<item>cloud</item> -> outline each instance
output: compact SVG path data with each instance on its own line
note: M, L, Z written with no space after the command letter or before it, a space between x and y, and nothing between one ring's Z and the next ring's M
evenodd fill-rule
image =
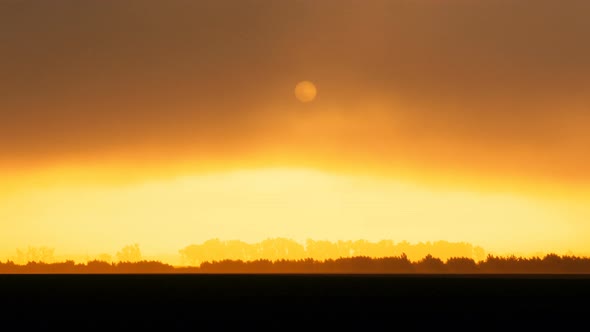
M572 182L588 182L590 106L590 45L586 42L590 4L586 1L400 1L165 1L99 1L82 3L60 0L45 3L7 1L0 4L0 95L0 160L5 165L40 165L51 162L112 159L121 161L139 159L160 163L188 160L230 161L260 160L344 165L429 167L442 172L474 172L486 175L532 176ZM295 83L307 79L318 85L318 98L309 105L300 105L292 94Z

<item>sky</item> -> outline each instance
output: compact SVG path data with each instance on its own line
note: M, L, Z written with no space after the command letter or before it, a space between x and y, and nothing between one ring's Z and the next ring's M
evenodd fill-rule
M69 252L111 252L128 243L140 242L147 249L170 252L210 237L233 238L256 241L269 236L311 237L336 239L463 240L489 248L507 251L573 250L590 253L585 241L590 235L590 81L590 45L586 40L590 25L590 3L585 0L468 1L400 0L179 1L64 1L3 0L0 4L0 184L1 256L12 254L17 247L46 244ZM295 96L295 86L302 81L312 82L317 89L314 101L303 102ZM415 206L411 216L402 219L400 206ZM272 193L264 198L255 195L257 185ZM290 183L294 177L302 188L275 185Z

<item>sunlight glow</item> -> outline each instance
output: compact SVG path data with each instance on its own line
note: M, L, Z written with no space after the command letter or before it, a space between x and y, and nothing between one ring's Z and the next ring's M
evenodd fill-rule
M54 187L20 192L0 202L0 219L3 223L5 239L0 250L4 256L13 255L15 248L30 245L47 245L63 252L113 253L128 243L140 243L143 252L149 255L174 254L187 245L217 238L255 242L274 237L285 237L304 243L307 238L333 241L363 239L373 241L388 239L395 241L467 241L490 250L511 251L566 250L555 243L576 245L576 237L559 207L519 196L433 190L403 182L378 180L369 177L336 175L309 169L275 169L244 170L180 177L174 179L108 187Z

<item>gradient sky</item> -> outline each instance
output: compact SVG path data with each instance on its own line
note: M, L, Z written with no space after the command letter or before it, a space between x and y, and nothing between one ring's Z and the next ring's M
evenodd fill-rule
M1 254L29 244L45 243L72 251L112 251L129 242L172 252L207 237L237 238L255 241L266 236L280 236L354 239L386 236L395 240L465 240L489 248L540 251L551 248L590 251L584 244L590 234L589 191L590 180L590 4L587 0L467 1L402 0L192 1L63 1L3 0L0 4L0 184L0 224L3 229ZM273 193L285 202L320 191L329 196L318 213L300 200L294 213L278 208L288 203L251 203L253 185L235 185L243 181L269 185L310 173L301 179L302 191ZM137 232L146 219L146 193L153 192L161 209L151 212L150 218L166 218L177 200L164 204L165 197L186 197L177 186L180 177L192 185L191 197L183 206L191 209L209 199L209 206L223 205L214 217L190 210L167 218L166 225L146 227L151 231ZM306 79L317 85L317 99L301 104L294 96L295 84ZM406 198L424 211L439 211L402 221L398 203ZM347 185L360 180L376 197ZM420 186L420 196L398 188L407 184ZM352 203L370 197L377 203L360 208ZM462 219L456 216L461 206L476 210ZM274 222L283 213L293 220L283 227ZM209 218L224 227L210 229L201 220ZM157 237L167 227L178 229L163 240ZM433 207L448 198L454 202L440 211ZM462 201L448 192L473 193ZM206 190L228 187L219 197ZM337 180L339 190L320 187ZM345 196L339 205L331 205L336 194ZM112 199L131 191L129 201ZM482 220L466 228L465 223L480 216ZM369 228L365 220L373 220L379 227ZM124 215L121 209L144 211ZM343 215L350 226L338 225ZM241 210L242 205L266 208ZM243 172L238 182L231 172ZM494 198L471 201L485 194ZM105 206L99 214L93 206ZM536 236L526 234L537 227Z

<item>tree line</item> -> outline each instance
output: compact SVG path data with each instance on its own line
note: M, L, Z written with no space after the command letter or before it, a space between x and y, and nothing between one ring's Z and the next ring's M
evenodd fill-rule
M444 260L428 255L419 260L411 261L406 254L396 256L373 258L365 256L345 257L334 259L319 260L311 258L292 260L281 259L277 260L261 259L249 261L224 259L224 260L203 262L197 266L174 266L156 261L147 261L110 263L97 260L81 263L70 261L55 263L31 262L24 264L17 264L11 261L0 262L0 274L92 274L169 273L245 273L272 273L333 274L337 273L360 274L590 274L590 257L550 254L540 257L495 256L491 255L480 261L465 257L454 257Z
M383 240L375 242L365 240L347 241L307 240L303 244L289 238L280 238L269 238L257 243L248 243L238 240L223 241L217 238L208 240L200 244L192 244L177 251L182 265L197 266L204 262L211 261L232 260L251 261L267 259L272 261L281 260L298 260L310 258L321 260L351 257L366 256L375 258L397 256L404 254L411 260L418 260L429 254L444 260L454 257L466 257L478 261L486 258L484 248L463 242L451 242L445 241L410 243L406 241L396 242L389 240ZM29 262L40 262L51 263L59 261L53 248L29 246L25 249L17 249L17 255L10 260L20 264L25 264ZM103 253L93 257L86 257L84 261L95 260L109 262L137 262L145 260L138 243L125 246L114 255Z
M303 244L287 238L270 238L257 243L248 243L238 240L223 241L219 239L211 239L199 244L192 244L178 251L184 265L196 265L208 261L234 260L251 261L266 259L271 260L299 260L309 258L321 260L363 256L374 257L389 257L404 254L411 260L418 260L430 254L444 260L454 257L466 257L478 261L486 258L486 254L483 248L463 242L450 242L446 241L424 242L413 244L406 241L396 242L389 240L374 242L364 240L348 241L339 241L315 240L309 239Z

